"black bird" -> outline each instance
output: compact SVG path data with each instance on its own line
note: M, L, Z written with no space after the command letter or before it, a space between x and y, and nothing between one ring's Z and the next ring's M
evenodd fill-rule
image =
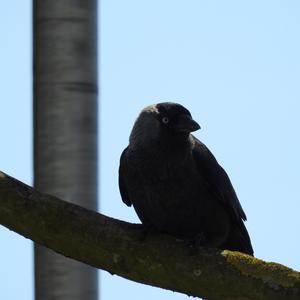
M228 176L207 147L190 133L201 128L193 119L189 111L180 104L165 102L143 108L135 123L130 136L129 145L122 153L120 160L119 175L119 186L122 199L126 205L133 206L138 216L146 228L151 228L184 239L200 239L203 246L213 247L238 251L253 255L253 251L249 235L244 224L246 217Z

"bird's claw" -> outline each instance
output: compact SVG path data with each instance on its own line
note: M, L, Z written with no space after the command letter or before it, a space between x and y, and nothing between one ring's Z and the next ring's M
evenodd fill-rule
M141 242L145 241L147 237L149 234L149 233L153 232L153 228L151 226L143 225L141 230L138 232L137 239L140 243Z
M198 233L198 234L193 237L193 238L186 240L185 239L186 244L189 248L191 256L196 254L199 247L201 247L206 246L207 242L207 240L204 234L202 233Z

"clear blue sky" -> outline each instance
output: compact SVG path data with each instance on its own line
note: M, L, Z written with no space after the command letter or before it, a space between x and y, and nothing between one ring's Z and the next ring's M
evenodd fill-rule
M195 135L206 143L229 174L248 217L247 227L251 236L256 256L265 260L280 262L300 271L299 209L300 193L299 187L300 151L299 133L300 125L300 20L300 1L204 1L200 0L180 1L132 1L102 0L100 18L101 61L99 67L101 74L101 102L100 106L101 124L101 187L101 211L111 216L134 222L138 220L133 210L122 204L117 187L117 174L119 155L126 145L133 122L138 113L145 105L163 101L177 101L186 106L203 128ZM0 2L0 34L1 38L0 59L0 124L1 144L0 169L28 184L32 184L31 57L31 5L29 0ZM33 299L32 248L31 242L0 226L0 280L1 284L0 299ZM189 299L185 296L133 283L107 273L101 273L101 299L116 299L125 295L131 299Z

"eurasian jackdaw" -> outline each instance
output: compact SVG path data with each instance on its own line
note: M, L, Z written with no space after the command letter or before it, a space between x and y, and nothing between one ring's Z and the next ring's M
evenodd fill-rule
M180 104L165 102L143 108L135 123L130 136L129 145L122 153L120 160L119 175L119 186L122 199L126 205L133 206L139 218L146 227L184 239L195 239L199 237L204 246L240 251L252 255L253 251L250 239L244 223L246 217L228 176L207 147L190 133L200 128L197 122L193 120L189 111Z

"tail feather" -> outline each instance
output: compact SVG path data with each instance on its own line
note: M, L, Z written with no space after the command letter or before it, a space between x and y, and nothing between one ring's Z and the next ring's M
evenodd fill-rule
M248 254L252 256L254 254L249 235L242 219L239 225L241 226L234 226L231 231L225 243L222 244L221 247L223 249L242 252Z

